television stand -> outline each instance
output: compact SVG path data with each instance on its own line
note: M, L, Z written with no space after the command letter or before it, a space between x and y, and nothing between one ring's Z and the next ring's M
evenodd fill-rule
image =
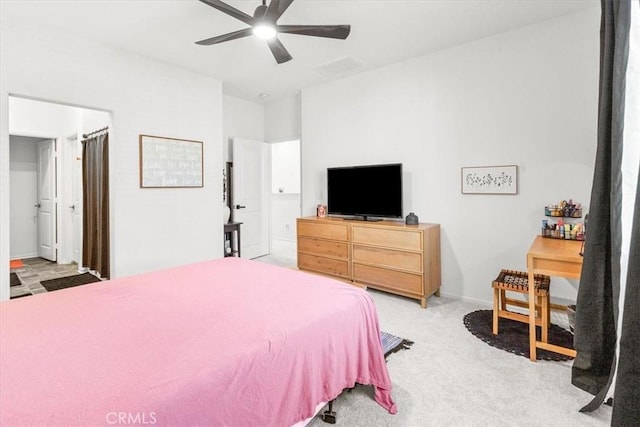
M440 224L421 223L417 225L407 225L403 222L381 221L375 223L341 218L306 217L297 219L297 265L299 269L322 274L345 281L360 287L368 287L420 300L421 307L426 307L427 298L434 294L439 296L441 281Z

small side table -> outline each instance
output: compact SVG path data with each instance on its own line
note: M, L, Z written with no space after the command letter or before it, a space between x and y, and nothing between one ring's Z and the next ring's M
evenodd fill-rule
M243 222L230 222L224 224L224 231L223 252L225 257L229 257L234 256L241 257L241 239L240 226ZM230 241L231 252L227 254L226 247L226 241Z

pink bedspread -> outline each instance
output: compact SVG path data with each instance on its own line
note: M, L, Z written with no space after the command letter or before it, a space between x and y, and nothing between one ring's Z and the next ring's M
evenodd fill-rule
M397 411L390 395L391 383L382 353L377 314L371 298L361 289L322 277L248 260L229 258L78 287L0 303L0 425L49 425L72 426L140 424L167 425L288 426L311 416L317 403L333 399L344 389L357 383L374 385L376 402L393 414Z

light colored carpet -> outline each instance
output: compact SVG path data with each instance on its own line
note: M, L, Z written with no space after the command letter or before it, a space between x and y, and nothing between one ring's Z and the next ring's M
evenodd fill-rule
M571 385L571 361L561 362L535 361L491 347L472 335L463 324L464 314L480 309L491 309L490 304L484 305L466 302L445 297L432 297L427 301L428 309L422 309L417 301L369 289L377 307L381 330L416 342L409 350L402 350L389 356L387 362L393 386L392 395L398 407L398 414L390 415L374 401L371 387L359 386L351 392L345 392L334 402L334 409L337 413L337 425L355 427L399 426L406 427L438 426L487 427L543 427L573 427L606 426L610 424L612 408L604 405L596 412L588 414L578 413L579 409L590 401L593 396ZM274 246L274 253L256 260L295 269L295 246ZM552 311L552 323L568 328L566 315ZM312 427L325 427L329 426L317 416L308 425Z
M392 416L374 402L371 387L359 386L350 393L345 392L335 402L334 409L337 413L337 424L345 426L493 426L606 426L610 424L611 407L604 406L593 414L582 414L577 411L591 399L591 395L571 385L571 362L531 362L526 358L491 347L472 335L465 327L462 319L466 313L488 307L443 297L430 297L426 311L415 301L380 292L369 290L377 305L381 330L415 341L411 349L400 351L389 356L387 362L393 385L392 394L399 412ZM309 425L315 427L328 425L317 417ZM562 324L562 319L555 315L551 322Z

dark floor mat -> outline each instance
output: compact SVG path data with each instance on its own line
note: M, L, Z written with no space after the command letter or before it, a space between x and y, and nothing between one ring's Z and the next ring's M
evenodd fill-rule
M40 282L43 287L49 291L53 291L73 287L87 284L91 283L100 282L101 280L89 273L82 274L64 277L42 281Z
M15 273L10 273L10 287L16 286L20 286L21 284L21 282L17 274Z

